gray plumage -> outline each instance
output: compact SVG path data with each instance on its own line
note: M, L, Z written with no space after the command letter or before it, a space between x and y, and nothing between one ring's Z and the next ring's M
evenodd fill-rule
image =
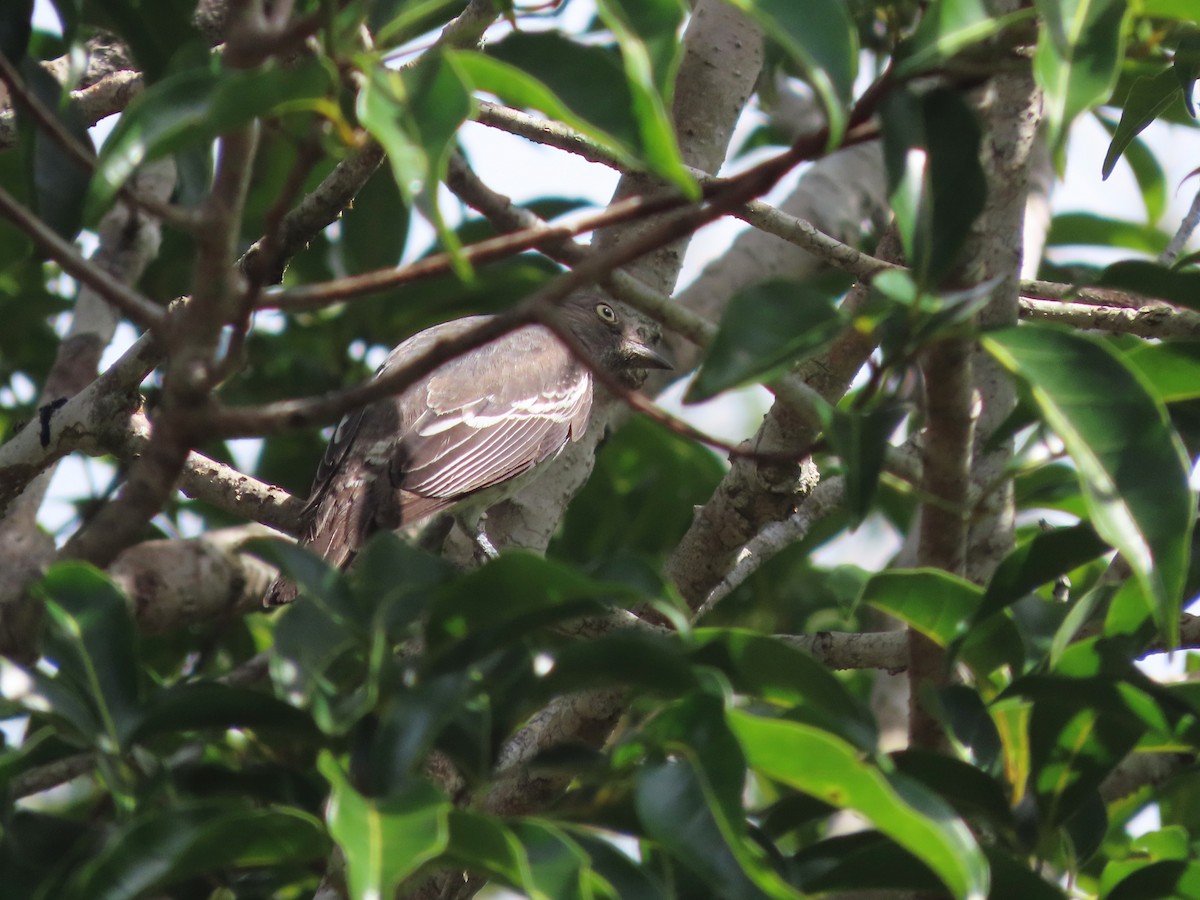
M304 514L303 542L338 568L348 566L365 540L376 530L411 525L452 507L469 528L486 509L516 492L536 470L585 433L592 405L593 374L547 327L528 324L438 367L397 396L382 400L344 418L338 425L317 472ZM671 367L655 347L658 336L645 334L636 321L596 295L574 295L559 308L563 322L595 362L619 378L639 369ZM458 335L488 319L480 315L451 321L415 334L392 350L376 376L423 355L438 341ZM268 607L290 602L296 595L295 585L278 579L263 601Z

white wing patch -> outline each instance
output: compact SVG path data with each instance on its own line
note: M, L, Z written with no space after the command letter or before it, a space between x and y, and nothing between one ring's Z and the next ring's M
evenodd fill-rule
M580 376L562 390L518 400L502 410L484 412L488 405L487 397L463 407L441 413L427 412L403 440L409 457L403 485L405 490L428 497L448 497L469 494L518 475L540 462L555 455L574 437L572 426L591 404L591 374L581 370Z

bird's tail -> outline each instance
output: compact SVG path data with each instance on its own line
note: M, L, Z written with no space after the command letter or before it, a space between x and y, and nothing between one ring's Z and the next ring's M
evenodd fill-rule
M319 555L335 568L344 569L350 564L372 529L373 516L369 494L369 479L363 478L362 473L343 472L320 490L311 498L303 513L307 523L300 543ZM282 576L274 581L264 597L264 606L269 608L287 604L296 599L299 590L295 583Z

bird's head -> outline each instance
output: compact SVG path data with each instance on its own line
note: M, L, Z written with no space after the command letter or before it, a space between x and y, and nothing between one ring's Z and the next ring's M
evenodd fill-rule
M624 379L639 382L645 379L634 374L649 369L670 369L674 366L658 347L662 335L655 326L641 321L639 317L600 296L584 294L571 296L561 306L563 321L593 358L608 370Z

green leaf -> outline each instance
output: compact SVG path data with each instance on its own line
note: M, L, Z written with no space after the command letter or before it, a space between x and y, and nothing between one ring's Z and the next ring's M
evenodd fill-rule
M1161 219L1166 209L1167 195L1166 174L1156 154L1139 138L1134 136L1124 148L1124 155L1137 182L1146 211L1146 224L1153 226ZM1103 126L1114 138L1117 130L1117 125L1104 116L1096 116Z
M926 70L941 67L950 59L967 48L988 40L1014 23L1032 15L1032 10L1021 10L994 17L983 0L943 0L925 10L912 37L901 45L896 55L895 78L907 79Z
M316 860L328 853L328 840L319 821L297 809L282 807L255 809L212 803L157 810L120 828L82 869L70 897L129 900L150 895L164 895L164 889L184 879L225 869L304 863Z
M157 693L147 705L133 737L139 741L158 734L210 729L226 729L231 728L256 729L289 735L294 739L311 740L319 734L311 718L293 706L258 691L209 682L193 682L173 685Z
M676 70L682 57L683 43L679 36L685 10L680 0L599 0L599 15L613 33L619 47L638 125L644 154L652 169L678 186L692 199L698 199L700 190L684 166L676 139L670 110Z
M1163 402L1169 403L1200 399L1200 343L1186 342L1172 342L1154 343L1140 342L1135 348L1124 354L1125 361L1137 371Z
M82 224L84 200L91 175L90 171L38 126L34 140L33 177L38 216L69 242L74 239ZM87 126L57 80L38 63L28 59L21 67L21 72L31 92L55 118L61 127L77 141L80 146L90 151L92 144Z
M13 65L19 65L23 62L32 32L33 0L13 0L0 9L0 54L7 58Z
M826 431L835 452L841 457L845 487L843 504L849 514L852 527L859 526L872 509L879 481L890 445L889 440L908 411L904 407L897 405L886 405L863 411L834 409Z
M523 848L528 864L528 887L532 896L556 900L583 900L591 896L591 882L587 855L563 830L548 822L529 819L513 822L510 829Z
M425 781L414 782L403 794L378 801L364 797L353 788L331 753L324 751L318 761L318 768L332 788L326 819L330 833L345 855L350 896L355 900L392 896L399 883L417 871L422 865L439 857L449 846L449 818L454 806L450 800Z
M1123 105L1121 119L1116 129L1102 165L1102 178L1107 179L1114 169L1117 162L1133 140L1145 127L1164 113L1172 104L1180 99L1183 93L1172 70L1166 69L1152 77L1142 76L1135 80Z
M53 566L36 589L45 599L48 620L42 647L43 654L57 669L52 679L56 686L89 711L93 730L88 736L106 753L122 751L140 720L141 679L138 664L137 638L126 600L114 584L95 568L84 563L64 562Z
M915 569L911 570L889 570L876 574L865 586L861 600L900 619L944 648L965 633L969 622L979 605L983 595L982 589L965 579L937 569Z
M277 67L245 71L226 71L209 68L192 68L168 77L136 97L125 110L101 150L87 202L87 218L92 219L111 203L112 198L139 165L194 145L202 145L261 116L311 106L331 89L330 75L322 64L315 61L288 68Z
M763 718L738 710L727 712L731 728L739 738L751 769L839 808L855 810L886 835L930 867L955 898L982 900L988 892L988 870L986 860L966 825L941 800L917 784L897 775L888 775L864 759L857 749L828 733L803 724Z
M85 13L89 20L121 36L131 49L134 60L152 82L156 82L163 77L173 59L186 45L199 46L200 37L191 24L196 5L194 0L106 0L100 4L86 3Z
M1154 603L1154 620L1172 647L1178 643L1181 594L1185 578L1196 504L1189 487L1189 466L1181 444L1168 419L1164 406L1106 344L1077 334L1050 328L1021 327L992 333L983 338L985 348L1026 385L1047 424L1061 437L1078 470L1093 525L1099 535L1122 553Z
M342 232L338 245L348 273L355 274L398 265L408 236L411 212L397 186L393 172L389 169L380 168L367 182L357 194L352 205L342 213L340 220Z
M1141 900L1160 897L1182 898L1200 896L1200 864L1178 860L1162 860L1146 866L1131 874L1113 887L1105 896L1105 900Z
M854 833L830 836L803 848L793 856L789 869L801 888L811 896L839 896L878 892L917 896L943 896L939 880L929 868L913 855L875 830L862 830Z
M1007 608L1039 587L1094 559L1108 550L1110 546L1100 539L1090 524L1082 523L1074 526L1042 532L1017 547L1000 563L988 584L984 597L973 619L977 623Z
M1192 95L1195 83L1200 72L1200 31L1194 25L1186 30L1177 45L1173 63L1173 69L1177 77L1188 113L1193 118L1197 117Z
M632 111L633 101L619 58L604 48L575 43L554 32L531 33L517 32L490 46L487 54L460 51L450 54L456 65L476 90L494 94L508 105L536 110L591 137L627 164L636 165L640 152L640 130Z
M909 91L889 92L881 107L885 164L887 170L890 200L904 247L919 287L934 288L952 268L977 216L982 211L986 192L986 181L979 161L980 129L973 113L958 95L948 90L935 90L919 95Z
M834 297L813 286L785 280L772 280L753 285L740 291L731 298L722 316L718 332L708 349L700 369L684 397L686 403L700 402L728 389L779 375L788 367L831 341L845 327L846 319L836 305Z
M844 4L838 0L807 0L803 4L789 0L730 0L733 4L744 11L760 24L768 40L778 44L804 73L823 105L829 124L829 149L840 144L848 120L848 112L858 65L857 35Z
M471 98L457 66L446 53L425 53L414 66L397 71L388 68L379 60L365 63L367 79L357 98L357 115L362 125L385 148L398 190L407 205L417 203L436 229L443 246L457 257L460 244L445 222L436 199L436 186L444 178L449 157L459 128L471 113ZM471 270L465 260L457 259L458 276L465 278Z
M1043 22L1034 59L1034 75L1045 94L1044 113L1051 144L1057 144L1078 114L1109 99L1116 81L1124 50L1124 33L1122 25L1126 10L1126 0L1036 0L1036 6Z
M1166 248L1170 238L1156 227L1152 225L1094 215L1089 213L1065 213L1054 216L1046 242L1050 246L1079 245L1094 245L1106 247L1120 247L1156 255Z
M433 604L426 632L426 647L433 660L430 668L438 670L459 667L534 630L556 622L604 612L610 603L623 601L638 602L642 598L624 586L593 580L566 566L530 553L516 551L506 553L441 590Z
M695 630L691 636L695 647L692 653L694 664L714 667L726 675L735 691L757 697L788 708L790 717L807 722L835 733L866 751L876 746L878 737L873 717L858 698L847 689L845 683L809 655L775 638L740 629L704 629Z
M638 816L648 835L661 844L677 859L713 886L713 894L733 900L767 897L778 898L800 898L800 894L785 883L768 866L759 848L745 838L743 822L729 819L702 774L685 752L673 760L640 767L635 781L634 796Z
M1200 309L1200 272L1173 270L1152 262L1140 260L1127 260L1114 263L1105 269L1098 280L1098 286L1117 288L1161 299L1187 308Z

